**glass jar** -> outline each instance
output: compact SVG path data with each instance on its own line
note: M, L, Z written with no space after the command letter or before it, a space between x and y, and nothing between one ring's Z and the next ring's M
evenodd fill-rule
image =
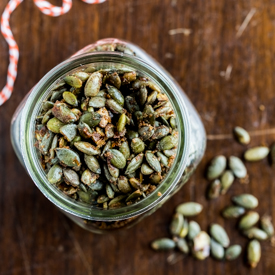
M177 82L160 64L139 47L129 42L116 39L104 39L87 46L65 61L55 67L42 78L25 97L14 113L11 123L11 138L14 149L20 161L36 185L44 195L71 219L82 227L96 233L102 233L121 228L128 228L153 212L157 209L185 184L197 166L203 156L206 144L206 134L202 123L194 107ZM46 99L54 82L70 71L82 65L91 64L100 68L116 66L125 66L137 71L142 75L149 78L159 86L167 95L176 113L179 136L178 151L173 165L164 181L160 184L154 192L137 203L117 209L101 209L72 199L64 194L55 186L48 183L45 172L42 168L34 143L35 119L40 110L42 101Z

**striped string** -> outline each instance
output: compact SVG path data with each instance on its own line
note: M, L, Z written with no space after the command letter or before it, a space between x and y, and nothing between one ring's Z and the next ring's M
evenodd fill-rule
M14 85L17 75L17 66L19 58L19 49L11 31L9 22L11 13L15 10L20 3L25 0L10 0L7 5L2 15L1 20L1 32L9 46L9 63L7 75L7 80L6 84L0 93L0 106L6 102L10 97L12 93ZM62 7L54 6L48 2L44 0L34 0L35 5L40 9L42 13L50 16L55 17L62 15L66 13L71 9L72 5L72 0L63 0ZM81 0L88 4L97 4L105 2L107 0Z

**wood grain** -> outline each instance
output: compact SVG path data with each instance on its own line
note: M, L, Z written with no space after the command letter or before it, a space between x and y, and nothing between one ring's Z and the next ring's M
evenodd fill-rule
M275 65L274 59L275 49L274 23L275 11L274 1L246 0L212 0L208 1L194 0L111 0L99 5L88 5L80 1L73 0L73 7L70 12L60 17L54 18L42 14L31 0L25 0L12 15L11 27L20 49L19 73L11 99L0 108L0 274L50 275L55 274L116 274L123 275L156 274L160 275L181 274L202 274L207 275L232 274L270 275L275 273L275 249L267 242L263 243L262 261L256 269L250 271L241 258L233 262L222 263L209 258L201 263L189 257L181 260L173 265L168 265L167 258L171 253L156 253L150 249L149 244L153 239L168 235L168 224L176 205L183 201L196 200L204 205L204 212L196 218L205 231L211 222L218 222L226 227L233 243L239 243L245 246L248 242L236 231L236 222L226 221L219 215L221 209L229 204L231 195L249 191L260 199L259 214L270 213L275 221L275 189L274 170L264 161L247 165L250 177L250 184L242 185L236 182L228 194L213 202L206 201L204 193L207 183L203 176L206 165L212 157L218 154L241 156L245 148L234 141L231 137L209 140L205 157L190 181L168 202L152 216L129 230L110 235L96 235L85 231L70 221L53 206L38 190L27 175L14 154L10 141L9 131L12 114L24 96L39 79L52 68L82 47L101 38L114 37L130 40L143 48L163 65L176 79L182 86L199 112L209 135L230 135L233 127L239 124L250 131L267 130L275 127L274 105L275 101L274 91ZM0 36L0 86L4 86L8 61L8 48L3 38ZM275 133L271 132L253 137L251 145L265 144L270 145L275 139ZM241 36L237 38L236 33L246 16L253 7L256 12ZM182 34L169 35L169 29L186 28L193 30L189 36ZM232 72L228 81L220 75L231 64ZM8 1L0 1L1 13ZM262 112L259 108L260 104L266 107ZM50 1L60 5L61 1Z

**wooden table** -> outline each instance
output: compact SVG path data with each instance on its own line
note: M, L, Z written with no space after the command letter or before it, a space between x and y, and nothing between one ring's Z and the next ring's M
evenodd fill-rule
M274 1L246 0L219 1L175 0L111 0L99 5L88 5L78 0L73 0L73 7L69 13L57 18L48 17L40 12L31 0L22 3L12 15L11 26L20 49L20 59L14 93L9 101L0 107L0 249L0 275L13 274L67 274L137 274L204 274L245 274L270 275L275 273L275 249L267 241L262 243L262 259L256 270L250 270L244 263L244 256L233 262L219 262L210 258L202 262L189 257L180 260L172 266L166 262L170 252L157 253L151 250L149 243L157 237L169 236L168 225L175 206L182 202L194 200L204 205L204 212L195 218L205 231L212 221L224 225L230 236L232 243L240 243L244 248L248 241L237 232L235 221L225 221L219 214L221 209L229 204L231 195L249 191L260 199L259 214L270 213L275 221L275 188L274 171L265 160L258 163L247 164L251 182L246 185L235 182L228 194L210 202L205 197L207 182L203 176L206 165L212 157L218 154L241 156L246 147L235 142L231 134L232 128L239 124L254 133L250 146L262 144L270 145L275 140L275 131L267 131L275 126L274 104L275 50L275 10ZM39 79L52 68L85 45L105 37L115 37L130 40L143 48L160 62L180 83L200 113L209 137L206 154L193 177L175 196L153 215L129 230L111 235L96 235L85 231L70 221L41 194L23 169L13 151L10 140L10 122L13 112L24 96ZM1 88L4 84L8 62L8 48L2 36L0 42L1 61L0 66ZM191 33L186 30L182 33L174 34L168 31L180 28L190 29ZM247 25L238 30L248 14L253 16ZM4 0L0 2L1 13L8 1ZM61 1L53 0L50 3L60 5Z

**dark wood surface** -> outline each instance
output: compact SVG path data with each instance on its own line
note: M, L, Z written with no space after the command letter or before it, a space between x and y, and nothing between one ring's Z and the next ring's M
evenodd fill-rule
M241 156L245 148L234 141L231 135L232 127L240 125L253 132L251 146L262 144L270 145L275 139L275 132L266 130L274 128L275 122L274 108L275 98L274 84L275 70L274 54L275 50L275 10L274 1L246 0L210 0L206 1L192 0L111 0L99 5L88 5L78 0L73 0L73 7L69 13L55 19L42 14L31 0L25 0L11 16L11 27L20 49L20 59L14 93L9 101L0 108L0 274L43 274L47 275L64 274L126 274L200 274L209 275L228 274L232 275L243 274L270 275L275 273L275 249L267 241L262 243L262 259L256 270L250 270L244 263L243 257L233 262L220 263L210 258L202 263L189 257L170 265L166 262L170 252L158 253L151 250L149 245L151 241L158 237L169 236L168 227L170 219L176 205L184 201L194 200L204 204L204 212L195 218L205 231L211 222L217 222L225 226L233 243L247 244L247 240L236 231L236 221L225 221L219 214L220 210L230 203L230 197L234 194L250 192L259 198L260 204L257 210L260 214L269 213L275 218L275 189L274 170L268 164L267 160L247 165L250 177L250 184L244 185L236 182L227 194L217 200L209 202L205 198L206 181L203 176L206 165L212 157L218 154ZM105 37L115 37L130 40L143 48L160 62L176 79L182 86L200 113L210 139L208 141L206 155L191 179L173 198L154 214L129 230L110 235L96 235L85 231L70 221L41 194L21 166L13 151L10 140L10 122L13 112L24 96L45 73L79 49L92 42ZM0 86L4 86L8 61L8 48L4 38L0 36ZM256 8L256 12L240 37L235 37L238 29L252 8ZM179 34L169 35L169 29L186 28L193 30L190 35ZM230 78L226 80L221 74L229 65L233 65ZM2 0L0 4L1 14L8 0ZM52 0L51 4L61 4L58 0ZM259 105L265 105L264 111L259 109Z

